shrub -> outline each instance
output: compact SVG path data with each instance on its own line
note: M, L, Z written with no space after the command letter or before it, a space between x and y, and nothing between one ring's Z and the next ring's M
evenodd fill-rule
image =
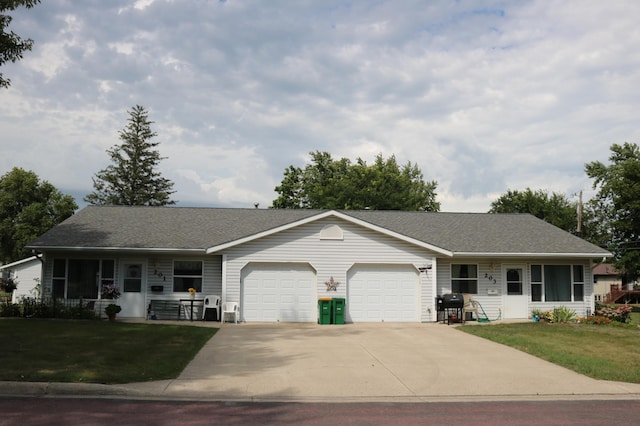
M553 322L553 313L550 311L540 311L538 315L540 321L541 320L542 321Z
M552 316L552 322L557 323L566 323L574 321L576 317L576 313L572 310L565 307L566 306L560 306L562 307L557 307L553 309Z
M596 311L596 316L602 316L608 318L613 321L624 323L628 322L630 318L630 314L632 310L631 306L626 305L622 305L617 308L613 307L604 307Z
M22 301L23 308L25 317L44 318L82 319L92 319L96 317L95 312L85 303L81 300L77 302L75 301L70 301L51 299L38 299L26 297Z
M0 303L0 317L17 317L21 316L21 312L20 305L12 303L9 299Z
M612 323L611 319L607 317L598 315L591 315L579 322L583 322L587 324L602 325L608 325Z

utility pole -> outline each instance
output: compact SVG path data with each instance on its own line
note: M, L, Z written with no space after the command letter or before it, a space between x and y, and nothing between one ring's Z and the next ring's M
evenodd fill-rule
M581 237L582 231L582 223L583 205L582 196L583 194L582 189L579 193L579 200L577 214L577 231L576 233L578 237Z

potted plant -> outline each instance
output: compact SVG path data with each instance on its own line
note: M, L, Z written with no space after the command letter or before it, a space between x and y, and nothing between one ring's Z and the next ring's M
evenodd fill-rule
M117 300L120 296L120 291L118 287L113 283L109 283L102 287L101 295L102 299ZM116 314L122 310L120 306L114 303L111 303L105 307L104 311L110 321L115 321Z
M104 310L110 322L111 321L115 321L116 315L118 313L122 310L120 306L116 304L112 303L108 305L107 305Z
M539 309L533 309L531 313L533 323L534 322L538 322L540 318L542 311Z
M191 298L191 299L195 299L195 298L197 291L195 288L192 287L188 289L189 294Z

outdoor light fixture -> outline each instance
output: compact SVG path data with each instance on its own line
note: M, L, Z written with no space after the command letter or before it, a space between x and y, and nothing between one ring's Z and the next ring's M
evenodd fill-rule
M426 264L418 268L418 270L421 272L419 273L424 273L428 270L432 269L432 264Z

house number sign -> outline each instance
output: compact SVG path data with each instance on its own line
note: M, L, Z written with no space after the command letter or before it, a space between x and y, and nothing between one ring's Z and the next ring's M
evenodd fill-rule
M485 273L484 277L490 281L494 284L497 284L497 280L491 275L487 273Z

